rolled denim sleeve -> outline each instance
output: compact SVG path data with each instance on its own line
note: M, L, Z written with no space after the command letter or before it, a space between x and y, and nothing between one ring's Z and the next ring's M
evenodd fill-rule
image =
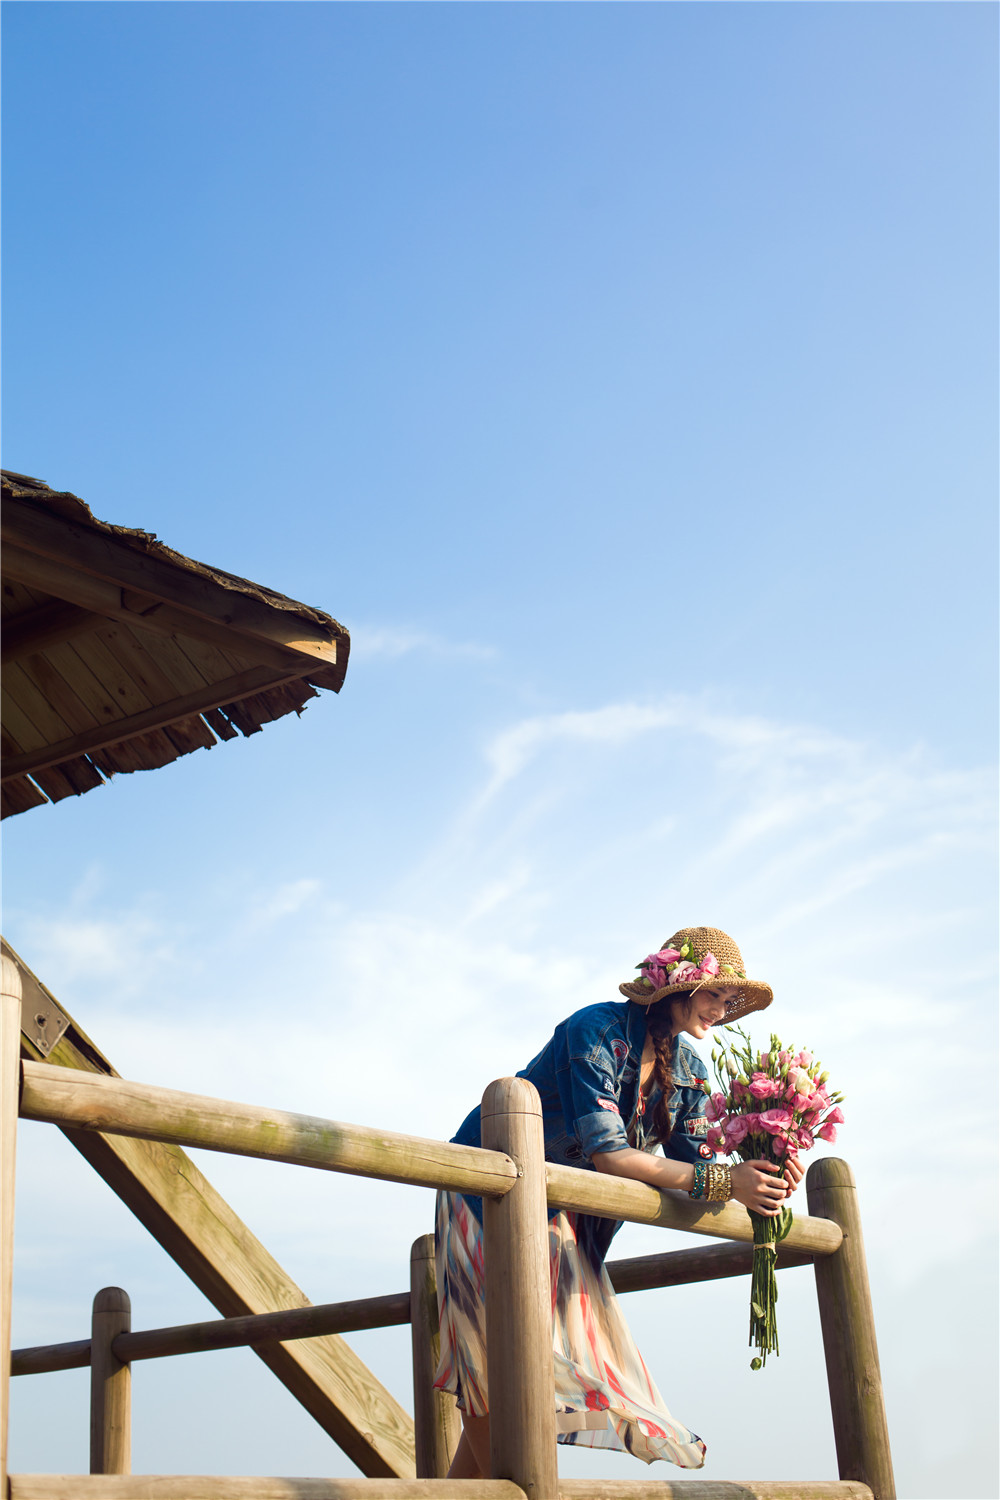
M575 1035L574 1018L570 1018L563 1037L565 1048L557 1063L557 1080L563 1114L568 1128L574 1135L584 1155L589 1158L598 1153L619 1151L629 1148L624 1121L619 1110L616 1068L611 1050L585 1033Z

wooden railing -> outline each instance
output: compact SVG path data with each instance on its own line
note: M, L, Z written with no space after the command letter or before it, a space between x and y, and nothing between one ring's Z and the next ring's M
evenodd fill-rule
M108 1287L96 1297L90 1340L8 1352L9 1312L1 1351L5 1402L8 1377L90 1364L92 1397L91 1476L10 1475L10 1500L137 1500L142 1497L218 1500L237 1495L255 1500L359 1500L363 1497L526 1500L647 1500L696 1495L701 1500L893 1500L894 1490L866 1268L852 1175L845 1162L818 1160L807 1175L810 1216L796 1218L779 1254L778 1267L814 1263L841 1480L835 1481L716 1484L703 1481L560 1481L557 1475L547 1216L552 1206L712 1237L725 1243L609 1264L613 1284L621 1292L750 1272L752 1227L740 1205L696 1203L684 1194L545 1162L540 1102L532 1085L521 1078L491 1083L483 1097L483 1147L465 1147L164 1089L109 1076L18 1060L5 1037L14 1016L6 993L1 1054L5 1094L20 1083L20 1115L72 1128L117 1134L480 1195L484 1205L492 1479L443 1482L457 1435L454 1402L432 1389L437 1330L432 1236L422 1236L412 1248L410 1293L133 1332L127 1295ZM129 1409L130 1365L138 1360L219 1348L261 1345L410 1321L413 1340L418 1479L327 1480L130 1476ZM14 1114L3 1115L4 1261L9 1266L8 1226L12 1217Z

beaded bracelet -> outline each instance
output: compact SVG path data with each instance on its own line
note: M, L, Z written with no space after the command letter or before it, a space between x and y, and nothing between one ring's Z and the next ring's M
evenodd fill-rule
M708 1168L705 1162L694 1164L694 1180L693 1185L689 1192L689 1197L696 1200L705 1198L707 1194L706 1185Z
M713 1163L707 1167L707 1188L704 1196L710 1201L728 1201L732 1196L731 1172L729 1166L724 1163Z

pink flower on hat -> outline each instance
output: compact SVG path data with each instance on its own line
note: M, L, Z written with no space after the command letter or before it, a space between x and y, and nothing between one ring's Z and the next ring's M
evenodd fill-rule
M663 988L668 981L667 974L668 966L675 964L681 958L678 950L668 947L648 956L641 963L638 967L645 972L646 977L652 982L655 988Z
M673 967L667 977L667 984L672 985L693 980L698 977L699 971L696 965L687 960L682 960Z
M701 973L708 977L715 977L719 972L719 963L715 955L710 952L706 952L699 966Z

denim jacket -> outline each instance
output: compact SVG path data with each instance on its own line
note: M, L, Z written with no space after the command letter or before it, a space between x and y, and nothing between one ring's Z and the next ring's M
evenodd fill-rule
M629 1001L600 1003L580 1009L557 1026L552 1038L518 1075L533 1082L541 1098L546 1160L592 1171L594 1153L614 1152L633 1146L651 1152L659 1145L652 1121L661 1090L654 1086L641 1117L636 1116L641 1058L646 1035L646 1008ZM678 1036L672 1067L674 1087L669 1103L673 1129L663 1154L683 1162L712 1161L715 1155L706 1143L705 1093L701 1083L709 1077L703 1061L685 1040ZM580 1214L577 1225L578 1240L588 1248L596 1265L601 1262L620 1223ZM481 1145L480 1112L478 1105L466 1118L453 1140L460 1144ZM481 1200L469 1198L470 1206L481 1221Z

